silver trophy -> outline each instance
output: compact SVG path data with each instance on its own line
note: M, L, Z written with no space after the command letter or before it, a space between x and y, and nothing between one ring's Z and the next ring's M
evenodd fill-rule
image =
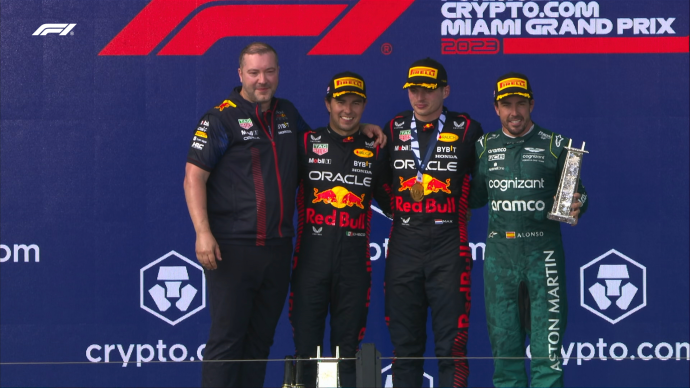
M572 225L576 221L574 217L570 216L571 209L571 205L573 201L573 197L576 192L580 176L583 154L589 152L584 150L585 142L583 142L581 149L571 148L572 140L571 138L566 148L567 152L566 161L562 173L559 185L551 212L548 213L547 218L553 220L567 223Z

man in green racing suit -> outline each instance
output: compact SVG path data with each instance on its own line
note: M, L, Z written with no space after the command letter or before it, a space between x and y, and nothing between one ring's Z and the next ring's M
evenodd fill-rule
M498 387L527 387L528 382L523 359L525 352L525 334L530 336L532 386L549 387L563 386L563 374L561 360L561 347L567 319L567 305L565 275L565 262L559 222L547 219L547 213L551 210L567 152L568 139L534 124L530 116L534 103L531 87L526 76L516 73L508 73L498 79L494 93L495 110L502 123L502 129L485 135L476 142L476 161L469 202L471 208L477 208L489 203L489 222L484 265L485 298L488 329L494 358L493 384ZM587 196L584 187L579 182L570 213L577 220L587 209Z

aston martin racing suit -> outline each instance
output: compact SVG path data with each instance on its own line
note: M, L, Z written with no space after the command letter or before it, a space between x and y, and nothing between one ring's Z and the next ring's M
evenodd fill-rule
M470 208L478 208L489 202L489 222L484 265L485 297L487 320L495 368L493 380L495 386L526 387L528 383L523 361L525 333L530 336L532 386L543 387L562 386L561 344L567 320L567 306L564 255L559 222L546 219L547 213L551 210L567 152L564 148L569 143L567 138L535 125L526 136L515 138L507 136L500 130L485 135L476 142L477 161L473 178L470 199ZM578 188L583 203L580 216L586 211L588 203L584 187L579 183ZM500 357L516 357L508 360Z
M358 345L365 333L371 285L371 263L369 259L369 239L372 195L376 194L377 203L385 212L390 213L390 198L382 183L389 185L390 177L386 175L388 157L386 149L381 149L363 134L343 137L329 128L321 128L300 135L298 140L300 181L297 199L298 217L298 234L293 264L293 275L290 296L290 317L293 328L297 355L304 358L315 357L317 345L323 347L325 321L330 307L331 319L331 352L335 357L335 347L339 346L339 357L354 358ZM339 364L340 385L344 387L356 387L355 361L344 361ZM308 388L316 385L316 362L307 362L304 366L304 382Z
M436 357L465 357L469 323L472 258L467 236L466 215L469 190L469 175L472 171L474 160L474 143L482 134L481 125L464 113L447 112L444 107L445 123L435 145L423 176L424 199L419 203L411 199L410 190L416 179L417 171L411 146L414 135L411 131L412 111L402 112L383 127L387 134L393 174L392 193L394 213L385 277L386 318L397 357L419 357L425 355L427 310L431 307ZM446 387L466 386L469 369L467 359L460 358L439 360L439 386ZM396 360L393 364L393 385L397 387L422 386L423 360ZM423 160L439 120L428 123L416 122L420 155Z

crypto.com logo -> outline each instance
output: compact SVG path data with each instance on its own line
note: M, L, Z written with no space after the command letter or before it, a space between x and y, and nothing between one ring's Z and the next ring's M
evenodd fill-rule
M343 15L350 5L347 0L341 0L345 4L304 4L295 0L295 4L276 4L238 5L226 4L236 1L220 0L153 0L103 48L99 55L148 55L174 31L173 35L156 55L202 55L219 40L226 37L251 36L320 36L336 19L341 18L309 52L308 55L360 55L416 0L360 0Z
M613 324L618 322L637 311L646 306L646 267L619 252L613 249L581 267L580 272L580 288L581 306Z
M140 307L173 326L201 310L205 307L205 278L201 266L174 251L172 251L140 269Z

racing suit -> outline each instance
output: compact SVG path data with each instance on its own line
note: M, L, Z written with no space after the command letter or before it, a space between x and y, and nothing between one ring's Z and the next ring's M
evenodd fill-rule
M525 136L517 138L506 136L501 130L484 135L476 144L477 157L470 198L470 208L478 208L489 202L489 222L484 264L485 297L487 321L495 367L493 382L495 386L526 387L528 383L523 358L525 354L524 343L526 334L530 336L532 386L547 387L564 385L561 361L561 345L567 321L567 305L564 254L559 223L545 218L551 210L567 152L564 148L569 143L567 138L535 125ZM584 187L579 183L578 188L583 204L580 215L586 211L588 203ZM514 359L502 359L497 357L517 357Z
M385 281L386 317L396 357L422 357L425 351L427 310L431 307L436 356L445 357L458 356L458 359L439 360L439 386L447 387L466 386L469 368L466 356L471 298L470 294L472 257L467 238L466 215L469 190L469 175L472 171L474 160L474 142L483 134L480 124L464 113L447 112L444 107L445 122L423 176L424 199L419 203L411 199L410 190L416 179L417 170L411 148L412 138L411 127L412 111L405 111L383 126L389 137L388 146L390 151L393 180L391 196L394 216L386 265ZM393 364L393 384L397 387L421 387L423 376L423 360L395 360ZM429 123L416 122L420 155L423 160L439 120Z
M258 104L252 104L240 95L241 88L236 88L227 99L204 115L197 126L188 153L187 162L210 172L206 186L208 219L211 231L220 248L222 260L217 262L217 270L205 270L211 318L211 327L204 355L206 360L232 359L267 359L273 340L274 332L287 296L292 248L294 202L297 180L297 131L308 128L295 108L288 100L273 98L269 110L261 112ZM202 365L202 386L263 386L266 362L215 362Z
M369 259L369 239L372 195L375 195L380 207L390 214L390 197L381 184L390 180L385 175L387 159L386 149L380 149L361 132L344 138L328 127L300 134L299 145L300 184L297 198L298 218L298 234L293 263L293 275L290 296L290 319L293 326L297 356L304 358L315 357L317 345L323 347L325 320L330 307L331 336L330 341L333 356L338 345L340 357L354 358L358 345L365 333L371 286L371 263ZM356 387L355 361L344 361L339 364L340 387ZM307 387L316 386L316 362L306 362L304 366L304 382Z

